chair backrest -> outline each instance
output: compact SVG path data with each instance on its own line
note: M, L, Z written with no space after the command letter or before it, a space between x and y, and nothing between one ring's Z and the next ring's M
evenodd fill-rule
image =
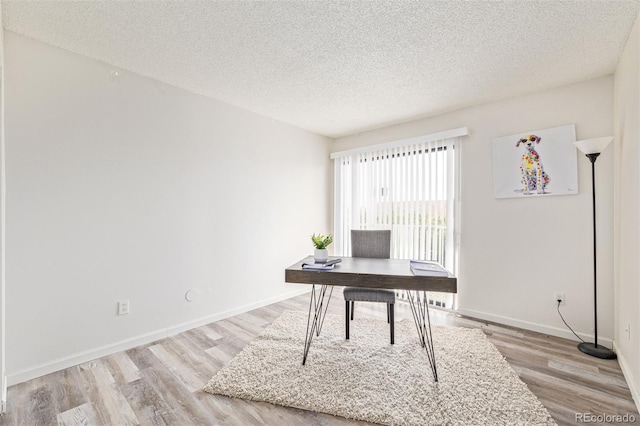
M352 257L383 258L390 258L391 234L391 230L351 230L351 237Z

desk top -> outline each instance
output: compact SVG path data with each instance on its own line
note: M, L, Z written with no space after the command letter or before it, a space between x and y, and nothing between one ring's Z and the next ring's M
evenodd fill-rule
M342 262L336 265L332 271L302 270L302 262L313 262L313 256L309 256L292 265L285 270L285 282L292 283L331 285L393 289L420 290L453 293L457 293L457 279L452 276L447 277L437 276L416 276L411 270L409 260L392 259L360 258L342 257Z

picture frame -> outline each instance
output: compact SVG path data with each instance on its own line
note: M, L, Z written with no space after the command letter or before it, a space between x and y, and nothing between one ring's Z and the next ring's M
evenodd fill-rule
M577 194L578 188L577 153L573 143L576 139L575 134L575 125L568 125L553 128L534 130L512 135L492 139L493 161L494 193L496 198L531 198L548 196Z

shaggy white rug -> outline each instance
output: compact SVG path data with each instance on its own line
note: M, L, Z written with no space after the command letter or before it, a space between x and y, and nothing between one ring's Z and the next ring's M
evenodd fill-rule
M415 324L406 320L396 322L395 345L389 345L389 325L384 321L360 318L352 322L349 342L344 339L344 316L327 315L320 337L314 338L305 367L301 365L307 313L287 311L214 376L204 388L205 392L293 407L382 424L425 425L555 425L554 421L544 407L521 380L481 330L436 326L433 331L439 382L434 381L425 351L419 345Z

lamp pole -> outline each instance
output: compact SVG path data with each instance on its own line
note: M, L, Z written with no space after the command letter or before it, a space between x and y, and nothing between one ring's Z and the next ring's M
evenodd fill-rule
M616 355L613 351L603 346L598 346L598 335L597 328L598 324L597 319L597 256L596 251L597 247L596 242L596 238L597 234L596 229L596 200L595 177L595 163L600 153L591 153L585 154L591 163L592 177L592 191L593 221L593 264L594 284L593 288L594 306L594 344L583 342L578 345L579 350L584 353L592 356L604 359L615 359Z
M592 192L593 224L593 263L594 285L594 344L596 348L598 347L597 336L598 336L597 329L597 260L596 247L597 249L596 239L597 235L596 228L596 201L595 178L595 162L600 153L586 154L591 163L592 177Z

